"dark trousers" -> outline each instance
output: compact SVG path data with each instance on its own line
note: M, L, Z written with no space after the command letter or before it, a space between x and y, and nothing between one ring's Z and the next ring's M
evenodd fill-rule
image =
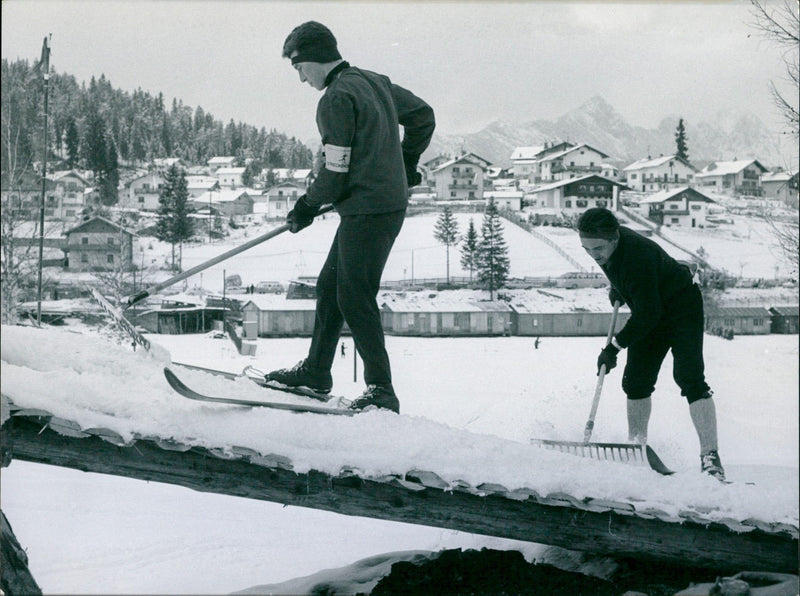
M709 389L704 376L703 341L704 324L702 296L698 287L693 285L671 301L663 318L652 332L645 338L629 346L622 382L622 388L629 399L641 399L649 397L653 393L660 368L667 353L671 348L673 356L673 377L681 390L681 394L691 403L708 396Z
M395 240L401 229L405 214L405 210L382 214L342 216L327 258L318 278L316 289L317 298L315 324L307 361L308 366L327 371L331 368L342 328L345 321L353 336L356 348L364 363L364 379L367 384L391 383L391 372L377 299L382 273Z

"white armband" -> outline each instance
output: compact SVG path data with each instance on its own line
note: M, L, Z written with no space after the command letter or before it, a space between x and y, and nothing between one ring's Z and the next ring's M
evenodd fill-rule
M325 155L325 168L330 171L340 173L347 173L349 169L352 147L344 147L327 144L323 147Z
M616 337L612 337L611 344L619 350L623 349L622 348L618 343Z

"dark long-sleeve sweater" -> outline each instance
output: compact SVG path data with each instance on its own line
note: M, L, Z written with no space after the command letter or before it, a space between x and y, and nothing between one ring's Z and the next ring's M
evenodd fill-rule
M624 327L616 336L616 340L620 347L625 348L648 335L669 312L673 298L693 284L692 276L687 266L680 263L670 256L655 242L621 225L619 242L606 265L602 267L612 286L621 294L631 311L631 316Z
M393 84L387 76L345 65L335 73L317 107L317 122L327 160L307 193L308 202L315 207L332 202L341 215L384 213L401 210L407 207L408 192L403 153L417 157L427 148L435 127L434 113L429 105L406 89ZM403 126L404 134L401 142L399 126Z

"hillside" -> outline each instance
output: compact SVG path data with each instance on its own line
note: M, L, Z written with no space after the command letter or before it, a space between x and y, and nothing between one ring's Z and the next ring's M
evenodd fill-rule
M609 155L609 161L624 166L647 155L669 154L675 151L674 135L680 115L667 115L654 130L633 126L602 97L596 96L554 120L539 119L518 123L499 120L476 132L463 135L436 134L425 156L432 157L441 153L454 154L462 150L471 151L499 165L510 166L510 156L516 146L542 146L546 141L566 140L576 143L586 143ZM710 161L740 158L756 158L767 167L787 165L791 156L797 152L796 147L782 146L780 136L769 129L758 116L751 113L735 113L729 110L719 112L713 120L708 122L685 121L691 162L700 168Z

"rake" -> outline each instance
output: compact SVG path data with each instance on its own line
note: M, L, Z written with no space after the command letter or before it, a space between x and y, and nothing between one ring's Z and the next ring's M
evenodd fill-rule
M531 439L531 443L545 448L588 458L626 463L647 464L658 473L668 475L674 473L662 461L651 447L642 444L620 443L605 443L591 442L591 437L593 430L606 370L605 365L601 365L598 376L598 380L589 417L585 426L583 442L540 439ZM618 301L614 303L611 321L606 340L606 346L610 343L615 329L620 305Z

